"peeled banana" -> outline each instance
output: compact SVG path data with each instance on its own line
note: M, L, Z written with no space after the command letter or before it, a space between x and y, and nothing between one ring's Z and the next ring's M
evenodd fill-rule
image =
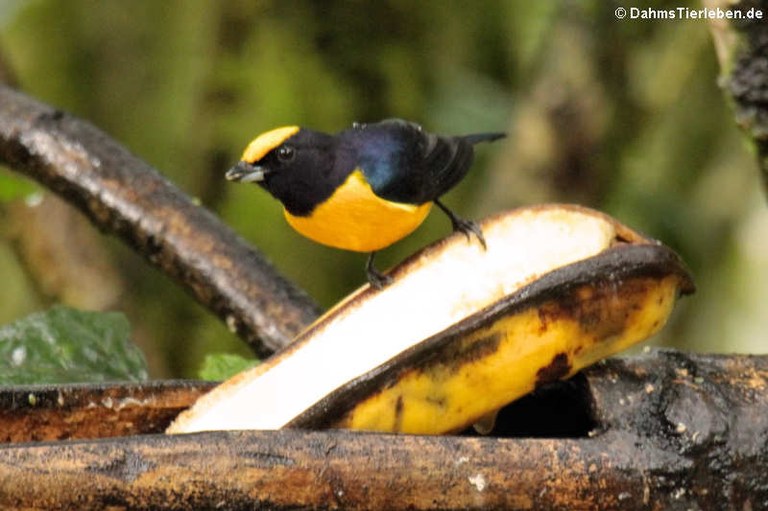
M382 290L362 287L307 328L293 343L264 363L221 384L180 415L167 431L171 433L230 429L343 428L424 434L439 434L461 430L544 383L568 377L584 367L647 338L664 325L678 296L693 291L693 282L679 257L666 246L644 237L603 214L577 206L547 205L518 209L491 217L480 223L488 249L458 233L423 249L390 272L394 282Z

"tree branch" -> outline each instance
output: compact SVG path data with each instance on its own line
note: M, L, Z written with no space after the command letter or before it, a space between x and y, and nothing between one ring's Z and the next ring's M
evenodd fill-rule
M0 509L150 509L165 510L226 508L231 509L500 509L566 510L768 509L768 356L689 355L672 351L660 351L639 357L609 360L507 407L498 418L506 435L547 435L541 438L382 435L341 431L312 432L293 430L134 436L94 441L72 441L0 446ZM28 397L32 389L0 392L0 418L0 432L10 429L23 416L29 436L43 430L48 438L68 438L67 431L100 434L160 431L172 414L206 388L188 384L175 388L167 382L149 393L136 386L94 389L89 400L87 388L75 393L66 388L34 392L33 404ZM142 421L142 409L150 419Z
M0 159L63 197L81 210L103 231L116 235L188 290L200 302L214 312L251 345L258 355L265 356L287 344L305 326L319 314L319 309L306 294L281 276L259 252L251 247L207 210L198 206L157 172L92 125L34 100L7 87L0 86Z
M759 164L763 179L764 190L768 198L768 18L768 0L742 0L734 3L721 0L704 0L708 7L740 12L743 18L738 20L712 19L711 30L722 73L720 84L732 101L737 124L750 136L755 145ZM749 18L750 13L762 12L762 19Z

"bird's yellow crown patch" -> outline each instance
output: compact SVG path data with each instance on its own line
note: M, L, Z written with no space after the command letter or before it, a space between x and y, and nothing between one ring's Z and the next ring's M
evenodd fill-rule
M289 138L295 134L300 130L300 126L286 126L271 130L261 134L249 143L242 156L242 161L253 164L262 159L265 155L285 142Z

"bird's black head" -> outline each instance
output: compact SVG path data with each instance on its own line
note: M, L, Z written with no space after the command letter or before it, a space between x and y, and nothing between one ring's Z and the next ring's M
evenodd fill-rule
M226 173L226 178L231 181L248 182L256 182L278 199L291 214L299 216L309 215L315 207L329 197L341 181L334 174L336 156L336 144L333 136L294 126L289 126L271 130L256 137L248 146L244 152L240 162Z

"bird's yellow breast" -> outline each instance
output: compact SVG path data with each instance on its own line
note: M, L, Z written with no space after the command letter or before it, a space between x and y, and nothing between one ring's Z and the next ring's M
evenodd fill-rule
M295 216L284 210L286 219L293 228L303 235L319 243L341 249L363 252L371 252L387 247L411 233L423 222L430 210L432 202L419 205L405 204L388 201L377 196L366 181L361 171L357 169L351 173L344 183L338 187L331 197L317 206L309 216Z

